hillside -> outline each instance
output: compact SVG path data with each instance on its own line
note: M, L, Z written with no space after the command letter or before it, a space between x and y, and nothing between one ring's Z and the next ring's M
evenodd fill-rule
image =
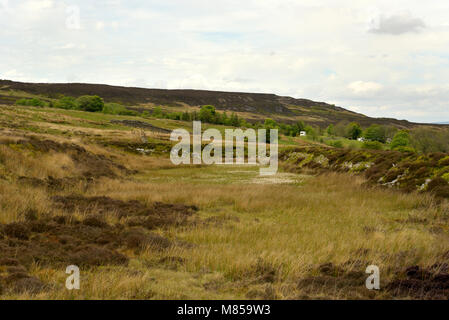
M235 112L250 121L258 121L269 117L282 122L288 123L301 120L313 125L325 127L331 123L335 124L341 121L355 121L364 126L374 124L393 125L400 128L408 128L418 125L407 121L387 118L373 118L329 104L305 99L298 99L270 94L192 90L173 90L151 89L93 84L69 83L71 84L25 83L6 80L0 80L0 104L14 104L19 92L50 98L55 98L63 95L77 97L84 95L99 95L108 102L116 102L124 104L133 109L149 107L156 105L161 105L174 108L196 107L209 104L214 105L217 109Z
M42 107L0 105L0 299L156 299L354 299L447 299L449 295L447 283L449 259L448 200L405 187L425 183L426 178L446 174L449 169L447 153L422 156L396 152L340 149L308 144L299 137L292 138L290 145L280 145L280 171L274 176L260 176L258 165L175 165L168 159L172 145L165 134L174 128L191 128L191 122L150 117L126 116ZM81 290L66 290L66 268L70 265L79 266L81 274ZM366 268L370 265L380 266L381 274L381 290L366 289ZM131 124L139 124L147 133L146 143ZM448 185L441 186L441 177L436 191L447 193ZM377 187L380 176L390 187ZM396 188L412 193L395 192Z

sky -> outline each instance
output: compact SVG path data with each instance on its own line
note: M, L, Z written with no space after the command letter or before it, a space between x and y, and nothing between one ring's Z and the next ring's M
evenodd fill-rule
M0 0L0 79L30 82L77 82L171 89L194 89L270 93L327 102L374 117L391 117L418 122L432 122L449 121L449 1L445 0L356 0L215 0L147 0L143 1L129 0Z

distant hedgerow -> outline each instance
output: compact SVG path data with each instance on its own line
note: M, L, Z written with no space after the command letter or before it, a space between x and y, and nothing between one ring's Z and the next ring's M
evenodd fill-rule
M40 99L34 98L30 99L25 98L21 99L20 99L15 102L16 105L29 106L33 106L42 107L46 106L46 103Z
M138 112L131 110L129 110L124 106L120 104L116 103L105 103L103 108L102 111L102 112L106 114L121 115L129 115L133 116L138 115Z

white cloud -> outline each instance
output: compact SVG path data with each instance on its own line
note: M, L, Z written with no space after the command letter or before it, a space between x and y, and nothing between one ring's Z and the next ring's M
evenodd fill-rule
M414 17L407 13L403 13L390 16L381 15L378 19L373 21L373 25L369 31L373 33L399 35L404 33L413 32L420 32L425 27L425 23L419 18Z
M33 11L34 12L51 8L52 6L53 8L53 1L51 0L30 0L25 2L24 1L22 8L25 10Z
M15 69L14 69L3 72L0 75L3 79L18 78L22 77L23 75L23 74L19 72Z
M444 0L433 0L432 5L418 0L365 0L361 1L305 0L299 1L251 0L247 1L229 0L221 2L198 0L147 1L143 2L112 0L91 1L81 0L76 2L80 15L80 29L66 27L66 8L74 2L36 0L32 1L8 1L8 15L0 10L0 76L14 80L37 81L46 78L52 82L74 81L123 85L239 91L266 92L330 102L374 116L393 116L418 121L449 119L448 95L449 73L449 26L447 22L449 2ZM409 13L400 13L406 7ZM367 34L367 24L372 32Z
M382 89L382 85L378 83L374 82L373 82L356 81L349 84L348 87L351 90L356 94L363 94L376 92Z
M96 25L96 29L100 30L104 29L105 25L106 24L102 21L98 21L97 23L96 21L95 27Z

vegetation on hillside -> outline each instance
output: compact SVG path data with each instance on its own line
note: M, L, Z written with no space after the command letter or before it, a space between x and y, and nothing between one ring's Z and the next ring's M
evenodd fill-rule
M422 153L435 152L449 152L449 129L425 127L420 127L407 130L401 130L393 126L388 126L373 124L365 128L356 122L347 123L342 121L334 125L330 124L326 129L299 121L293 123L283 123L267 117L264 122L249 122L232 111L229 116L226 111L221 112L211 105L204 105L197 111L180 111L170 112L160 106L156 107L152 110L137 111L126 107L118 103L106 103L98 96L82 96L76 99L72 97L63 96L58 99L47 102L38 98L22 98L16 101L16 105L37 106L42 107L46 106L71 110L82 110L92 112L102 112L106 114L118 115L141 116L146 118L169 119L189 122L198 120L205 123L236 127L260 129L278 129L281 135L289 137L296 137L304 130L307 134L306 140L323 143L336 148L379 150L391 150Z
M385 166L398 162L397 171L406 168L402 152L353 150L323 147L310 159L304 156L303 172L299 174L282 172L273 177L260 177L258 166L174 166L168 158L171 142L149 133L145 144L131 127L112 121L117 119L147 122L166 129L182 126L189 127L189 123L176 120L114 115L98 112L36 107L1 107L0 120L0 255L0 299L365 299L424 299L447 298L449 294L444 282L448 260L448 202L434 198L431 192L410 194L374 187L357 171L362 161L376 162L370 168L373 179L386 158ZM415 176L425 168L440 170L435 187L448 177L443 172L448 165L446 155L421 157L409 152L410 167L416 165ZM81 270L81 290L69 291L65 288L66 266L77 263ZM366 267L373 264L379 266L381 273L381 290L371 291L365 288ZM317 177L311 163L326 163L324 151L330 164L338 162L341 173L325 169ZM297 167L297 162L286 159L286 166ZM309 147L309 155L317 147Z
M362 174L371 183L408 192L430 192L441 198L449 198L449 155L444 153L431 153L422 155L411 152L360 150L338 149L311 146L284 150L279 157L286 163L285 169L295 172L300 172L304 169L311 169L317 172L329 171L348 172L354 174ZM380 143L376 140L371 143Z

